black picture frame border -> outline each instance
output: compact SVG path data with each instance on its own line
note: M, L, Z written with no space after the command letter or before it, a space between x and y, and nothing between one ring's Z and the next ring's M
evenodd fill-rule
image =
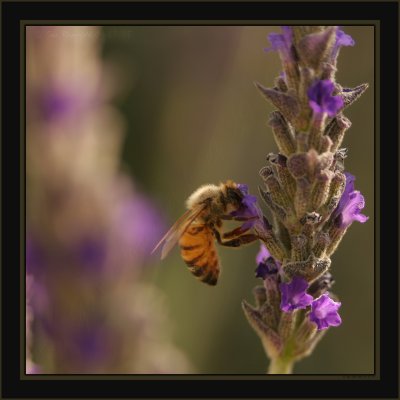
M299 2L146 2L2 2L2 230L2 361L1 365L2 381L1 398L67 398L80 397L103 398L330 398L398 398L398 265L398 133L398 77L399 11L398 2ZM211 21L285 20L316 20L352 20L378 20L380 24L380 152L380 175L375 177L380 180L381 231L380 321L380 379L370 379L366 376L339 380L294 380L289 378L284 380L246 379L222 379L197 380L171 375L165 379L144 377L140 380L101 380L101 376L79 376L66 378L42 375L39 379L21 379L19 338L20 326L19 266L21 256L20 245L20 164L20 22L26 20L46 20L50 21L77 20L85 21L126 20L127 16L137 20L207 20Z

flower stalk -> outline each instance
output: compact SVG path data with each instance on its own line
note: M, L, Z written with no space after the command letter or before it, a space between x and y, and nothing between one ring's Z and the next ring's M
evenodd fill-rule
M344 160L347 156L347 149L340 148L351 123L343 114L343 110L359 98L369 85L363 84L353 88L344 88L334 81L340 47L354 45L354 40L336 26L287 26L282 28L282 33L269 34L271 45L266 51L277 51L282 62L283 73L276 80L274 89L255 83L263 97L277 109L271 113L269 122L278 148L278 154L268 153L267 165L259 172L265 186L259 188L261 196L273 216L273 226L263 217L252 226L262 243L257 259L256 277L263 279L264 287L258 286L253 292L257 301L255 308L244 301L243 306L246 317L260 338L270 363L268 374L291 374L296 362L310 355L329 327L338 327L342 322L339 312L341 304L330 290L333 282L330 272L331 257L353 221L364 223L368 218L360 212L365 206L364 196L354 188L354 176L344 170Z

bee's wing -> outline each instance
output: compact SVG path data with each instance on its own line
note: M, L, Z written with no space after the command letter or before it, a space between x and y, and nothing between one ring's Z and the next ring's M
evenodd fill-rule
M198 216L205 208L204 204L199 206L194 208L186 211L174 224L154 248L151 253L154 253L161 244L164 243L162 250L161 259L164 259L190 225Z

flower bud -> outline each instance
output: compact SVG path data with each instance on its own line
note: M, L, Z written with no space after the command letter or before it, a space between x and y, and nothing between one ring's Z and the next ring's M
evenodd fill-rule
M280 338L284 341L285 341L290 337L293 332L295 325L296 317L298 313L298 309L290 312L283 312L281 313L281 317L279 322L278 331Z
M308 132L300 131L296 133L295 137L297 145L296 147L297 153L304 153L308 151L309 138L309 134Z
M305 177L308 173L308 157L307 153L296 153L288 158L287 162L287 166L290 172L294 178L301 178Z
M280 312L279 308L275 308L270 304L267 302L262 305L259 310L262 320L269 326L273 329L276 330L278 326L278 322L280 317Z
M290 199L293 199L296 191L296 182L295 180L290 173L287 167L285 166L283 167L279 165L276 166L277 173L279 180L287 195Z
M345 187L346 181L346 177L342 172L336 171L331 181L330 191L327 202L321 211L322 214L331 214L337 206L339 202Z
M336 27L330 27L321 31L304 36L297 45L298 53L300 57L300 61L305 65L316 70L320 70L322 62L327 61L330 54L335 43L336 37Z
M293 199L295 193L296 187L296 183L294 179L290 173L287 167L287 159L284 155L280 154L269 153L267 157L267 161L274 167L277 176L282 188L286 193L290 199Z
M328 198L330 190L331 181L334 175L333 171L325 170L316 176L316 181L313 188L311 196L311 205L313 209L317 210L323 205L324 205Z
M307 239L305 235L301 234L299 235L295 235L291 236L291 260L296 261L302 261L306 259L307 257L308 250L306 244L307 246Z
M344 138L346 132L351 126L350 120L343 115L338 115L326 126L325 131L325 135L329 136L332 141L333 145L332 146L331 151L334 152L339 148Z
M266 302L267 298L266 290L264 286L259 286L261 285L257 286L253 289L253 294L255 298L256 304L257 307L259 308Z
M333 153L329 151L321 154L317 157L318 159L315 166L315 173L321 173L321 171L325 170L330 168L334 160L334 153Z
M295 347L300 348L301 348L305 345L303 344L309 342L315 335L317 333L317 329L316 324L312 323L309 319L307 313L297 330L295 334L295 342L297 346Z
M274 258L280 262L281 262L287 257L286 250L280 240L276 238L276 237L273 233L269 235L263 235L261 238L270 252L273 258Z
M300 74L299 93L299 97L303 114L309 119L311 112L309 105L309 101L307 93L308 89L311 85L313 81L315 76L315 72L312 68L304 67L300 67Z
M280 309L280 305L281 297L278 285L278 281L276 278L275 280L273 276L267 276L264 280L264 286L266 290L267 302L275 311L276 317L279 317Z
M307 178L301 178L297 180L297 184L295 196L294 203L296 214L298 218L302 218L307 211L308 203L311 191L311 185Z
M331 152L332 152L332 149L333 143L329 136L325 135L323 135L320 140L319 151L320 153Z
M275 176L271 175L265 179L265 182L269 190L270 195L273 202L284 209L285 211L290 209L290 200L281 186L278 180Z
M260 187L258 187L259 191L259 192L265 203L271 211L272 212L280 219L280 221L284 223L286 219L286 213L284 209L274 203L271 198L271 196L269 192L265 191Z
M335 74L337 70L335 66L328 62L322 64L321 80L329 80L334 81L335 77Z
M312 149L318 150L320 146L320 142L323 132L327 115L328 114L324 113L315 114L315 112L311 123L309 134L309 148Z
M287 92L288 88L284 78L283 76L279 76L274 80L275 88L273 89L283 92Z
M328 257L332 255L335 251L339 244L343 238L347 230L347 226L346 228L339 227L334 224L333 225L329 230L330 243L326 250L326 254Z
M336 172L336 171L343 172L345 168L344 166L344 162L345 158L347 158L348 149L346 148L341 148L337 150L334 155L334 162L331 167L332 170Z
M276 357L279 354L283 347L281 339L276 332L263 321L260 312L255 309L251 306L243 299L242 305L245 315L250 324L256 332L261 339L265 349L269 357L272 358Z
M269 124L272 128L275 140L278 146L280 152L286 156L288 156L296 151L295 139L293 129L284 118L282 114L278 111L273 111L270 116Z
M255 82L255 85L266 99L281 112L286 119L290 121L294 120L299 113L299 105L295 97L285 93L269 88L264 87L264 86L257 82Z

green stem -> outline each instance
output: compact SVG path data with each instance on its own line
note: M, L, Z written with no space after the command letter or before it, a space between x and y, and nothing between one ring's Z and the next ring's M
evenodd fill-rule
M277 357L278 358L271 359L270 363L267 374L291 374L293 369L294 361L294 359Z

